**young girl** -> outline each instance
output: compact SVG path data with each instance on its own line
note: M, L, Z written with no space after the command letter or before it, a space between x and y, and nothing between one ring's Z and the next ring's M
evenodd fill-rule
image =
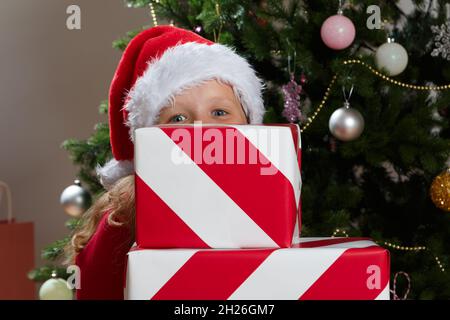
M84 223L75 233L68 248L69 260L76 263L80 268L81 288L77 290L77 299L123 299L123 293L126 269L127 253L134 241L135 206L134 201L133 134L135 129L158 124L189 124L199 121L203 123L256 124L262 123L264 112L262 97L263 84L247 61L229 47L209 41L192 32L170 26L159 26L143 31L132 40L125 51L116 71L110 88L109 105L110 140L114 158L105 165L97 170L100 180L107 191L98 199L84 216Z

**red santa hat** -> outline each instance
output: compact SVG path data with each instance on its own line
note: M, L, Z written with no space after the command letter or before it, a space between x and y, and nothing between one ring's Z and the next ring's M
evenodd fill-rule
M101 167L97 167L97 173L103 186L108 189L120 178L133 173L134 169L133 162L134 151L133 142L133 133L135 129L154 125L157 121L161 109L172 101L176 95L184 90L214 79L231 85L236 96L239 100L250 123L255 124L262 123L264 109L262 97L263 83L256 75L254 70L246 60L229 47L206 39L193 32L172 26L162 25L145 30L136 36L128 45L120 61L111 84L109 98L109 109L110 141L114 158Z

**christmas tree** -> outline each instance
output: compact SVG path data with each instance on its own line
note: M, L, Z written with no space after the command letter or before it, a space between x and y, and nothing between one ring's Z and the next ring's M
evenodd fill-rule
M406 272L411 280L409 299L450 299L450 276L445 268L449 261L450 224L448 191L443 189L449 178L445 173L450 155L449 118L450 92L450 10L444 1L415 1L408 13L394 1L337 1L263 0L259 1L237 0L126 0L128 7L149 7L155 25L158 21L169 21L175 25L198 33L204 37L233 47L250 61L267 85L264 98L267 111L265 123L298 122L302 129L302 191L303 223L302 236L359 236L370 237L391 251L391 285L397 272ZM62 146L70 152L74 163L80 166L79 177L95 195L102 191L94 170L97 164L103 165L110 156L108 125L99 123L93 136L88 141L68 140ZM44 250L44 257L53 261L62 255L66 239L54 243ZM31 275L36 280L46 280L55 266L48 266L34 271ZM122 51L138 31L133 31L113 44ZM397 284L398 295L407 290L408 282L400 279ZM78 219L68 223L71 229L77 225ZM101 105L101 112L107 112L107 102ZM332 33L342 25L341 32ZM61 270L63 278L68 276Z

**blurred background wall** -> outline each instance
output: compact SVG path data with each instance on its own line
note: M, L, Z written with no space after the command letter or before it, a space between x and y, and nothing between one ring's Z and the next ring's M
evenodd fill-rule
M111 46L113 40L125 35L126 31L135 30L144 25L152 25L148 10L127 8L122 0L0 0L0 178L11 186L13 198L13 210L18 221L35 221L36 264L41 265L40 250L46 245L68 234L64 224L68 218L59 204L59 197L63 189L74 181L76 170L65 151L59 147L66 138L85 139L92 133L94 125L100 121L107 121L106 116L98 115L98 104L107 97L109 85L121 54ZM71 3L81 6L81 30L67 30L66 25L66 9Z

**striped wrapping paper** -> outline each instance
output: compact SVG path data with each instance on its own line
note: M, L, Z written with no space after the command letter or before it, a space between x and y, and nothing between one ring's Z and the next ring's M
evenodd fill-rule
M139 129L135 131L136 242L141 248L288 248L299 235L301 223L300 202L301 180L300 172L301 162L300 130L297 125L174 125L167 125Z
M389 279L390 265L389 252L366 238L303 238L293 248L268 249L142 249L135 247L129 252L128 257L125 298L135 300L257 300L309 300L313 299L336 300L385 300L389 299Z

